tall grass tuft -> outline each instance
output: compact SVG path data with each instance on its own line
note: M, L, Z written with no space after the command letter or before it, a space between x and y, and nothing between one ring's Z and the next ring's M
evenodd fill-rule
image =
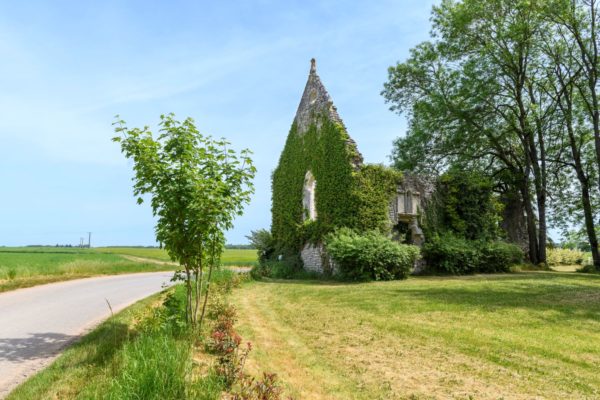
M118 373L113 379L106 393L100 397L107 400L134 399L160 400L165 399L186 399L187 373L191 368L191 358L190 345L184 341L179 341L169 336L157 332L142 335L136 340L125 345L121 353L120 368Z

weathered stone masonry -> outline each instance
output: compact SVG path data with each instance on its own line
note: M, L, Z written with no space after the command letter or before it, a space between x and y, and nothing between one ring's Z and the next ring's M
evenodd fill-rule
M345 128L342 120L331 98L316 72L316 64L314 58L311 62L310 73L295 116L296 134L303 135L314 125L320 130L323 122L323 117ZM390 202L388 211L391 227L400 221L408 223L416 244L420 244L423 239L418 219L420 205L431 193L433 186L426 180L417 177L409 176L398 189L396 197ZM313 243L307 242L301 247L300 256L306 270L322 273L327 272L335 272L335 267L325 252L324 247L321 243ZM317 206L315 193L319 191L318 175L315 181L312 171L308 170L303 172L305 176L303 193L298 193L298 201L301 202L304 210L303 221L318 220ZM346 151L350 158L351 167L356 171L360 170L363 165L363 158L358 150L355 142L348 136L345 140Z

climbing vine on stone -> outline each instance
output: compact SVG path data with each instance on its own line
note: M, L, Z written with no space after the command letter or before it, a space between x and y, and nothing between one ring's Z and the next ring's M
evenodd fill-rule
M359 231L377 230L383 233L389 233L390 227L387 210L401 180L401 173L379 165L361 165L357 161L360 157L355 145L351 140L343 125L324 116L317 116L314 123L303 133L298 132L296 122L292 126L277 167L273 174L272 233L280 252L291 255L296 254L306 242L320 243L325 235L340 227L346 227ZM309 170L316 180L316 203L317 219L313 221L305 221L302 199L305 175Z

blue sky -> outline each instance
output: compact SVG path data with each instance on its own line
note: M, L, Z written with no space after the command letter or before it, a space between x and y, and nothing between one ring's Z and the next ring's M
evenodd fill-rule
M229 139L236 147L253 149L258 173L255 181L256 191L251 204L227 236L230 243L244 243L250 230L270 226L270 178L290 127L308 75L310 57L316 57L318 73L328 89L352 137L356 140L367 162L387 162L393 139L405 133L405 119L389 111L380 94L389 66L405 59L410 48L428 38L431 0L349 1L143 1L45 1L0 1L0 155L0 245L76 243L91 230L93 245L154 245L153 219L148 205L137 206L132 195L131 165L121 154L117 145L111 142L113 117L118 113L131 126L156 125L160 113L174 112L180 118L193 117L202 133Z

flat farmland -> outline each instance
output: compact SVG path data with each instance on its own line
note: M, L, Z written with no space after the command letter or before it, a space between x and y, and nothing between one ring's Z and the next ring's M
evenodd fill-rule
M0 292L52 282L102 275L112 275L124 273L167 271L175 270L176 266L171 263L167 253L163 250L155 248L118 247L85 249L77 248L33 247L0 247ZM250 266L256 262L256 250L249 250L227 249L223 257L223 264L227 266Z
M98 253L93 250L87 250L24 248L1 248L0 253L0 292L52 282L102 275L111 275L125 273L160 271L175 269L171 266L148 262L142 262L130 260L120 255Z
M126 255L134 257L145 258L168 262L171 260L167 252L163 249L155 248L133 247L103 247L99 248L94 248L93 251L105 254L109 254ZM253 249L226 249L222 257L222 264L225 266L254 266L257 262L257 250Z

